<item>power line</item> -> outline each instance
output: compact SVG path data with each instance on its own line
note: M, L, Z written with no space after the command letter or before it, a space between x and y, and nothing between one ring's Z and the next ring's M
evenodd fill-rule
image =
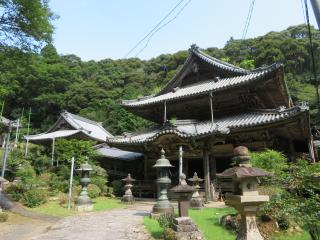
M245 39L246 37L247 32L250 24L253 11L255 2L255 0L252 0L251 4L250 5L248 13L245 24L242 35L242 39Z
M181 0L169 11L170 12L166 14L164 18L162 18L158 24L147 34L139 41L135 44L133 48L130 49L124 57L124 58L128 57L128 55L138 47L144 40L148 38L148 36L152 34L168 17L177 9L175 8L177 8L186 0Z
M306 13L305 7L304 0L300 0L301 4L302 12L304 20L304 23L307 24Z
M312 34L311 30L309 14L307 0L304 0L305 9L306 13L306 17L308 30L309 40L310 45L310 49L312 64L311 66L312 68L314 79L314 84L316 88L317 101L318 113L319 121L320 117L320 100L319 87L319 83L317 77L316 60L314 54L314 49L313 45Z
M146 43L143 47L135 56L136 57L147 47L150 42L151 38L160 30L172 22L177 18L178 18L178 17L189 4L192 0L188 0L188 2L184 5L183 6L175 16L171 19L156 29L149 37Z

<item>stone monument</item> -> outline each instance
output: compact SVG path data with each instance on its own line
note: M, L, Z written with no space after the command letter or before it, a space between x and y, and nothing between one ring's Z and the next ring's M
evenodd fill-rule
M153 207L151 215L151 217L156 217L162 214L173 214L174 210L172 204L169 202L167 194L167 190L171 183L171 181L169 177L169 168L173 167L170 163L168 159L165 158L165 152L162 148L161 153L161 158L157 160L155 165L152 167L156 168L157 172L157 179L156 181L158 193L158 197L156 203Z
M89 172L93 170L91 166L86 162L87 163L81 164L81 165L79 169L76 170L81 173L80 183L82 187L82 189L79 196L77 200L77 210L81 212L86 211L90 211L94 208L93 207L90 197L89 198L87 187L90 182Z
M258 177L272 176L270 175L272 174L261 169L253 167L248 163L250 159L247 148L242 146L234 148L234 156L233 160L235 160L238 166L226 170L222 173L216 176L228 177L232 178L234 186L233 193L226 195L226 199L225 204L231 206L235 208L241 216L241 222L239 232L238 230L237 240L263 240L256 223L256 214L258 211L260 205L270 200L268 195L259 195L257 188L259 184Z
M125 182L125 193L122 198L122 202L130 204L134 203L134 197L132 193L131 189L133 186L132 182L136 181L136 180L132 178L130 172L127 177L121 180Z
M191 199L190 202L190 207L194 209L201 209L204 205L203 201L199 194L199 190L200 188L199 183L203 181L203 179L199 178L196 172L195 172L193 177L188 179L188 181L192 182L194 189L195 189Z

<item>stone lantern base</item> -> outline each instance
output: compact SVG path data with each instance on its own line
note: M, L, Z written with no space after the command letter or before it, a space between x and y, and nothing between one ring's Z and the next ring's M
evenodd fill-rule
M192 198L190 201L190 207L193 209L199 209L203 208L204 204L202 199L200 198L202 197L197 197L199 198Z
M92 211L93 209L93 205L90 198L88 198L90 197L86 195L84 196L79 196L77 203L76 210L79 212L83 212Z
M173 229L177 234L178 239L183 240L195 239L200 240L204 239L204 238L201 232L199 231L197 226L195 225L190 217L178 217L173 220Z
M133 204L134 202L134 196L131 194L125 194L124 196L123 194L121 201L124 203L129 204Z
M158 206L157 203L154 207L153 205L152 212L150 213L150 217L156 219L160 217L162 215L166 214L171 215L169 214L173 215L174 214L174 210L173 206L168 206L164 207Z

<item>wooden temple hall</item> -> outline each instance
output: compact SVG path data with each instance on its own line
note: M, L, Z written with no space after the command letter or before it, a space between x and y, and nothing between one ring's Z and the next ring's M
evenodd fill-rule
M158 127L139 132L108 138L107 143L111 146L126 150L144 153L144 180L152 180L156 178L156 172L152 167L160 155L161 147L165 150L166 156L175 167L171 172L173 181L178 179L179 156L183 158L183 171L188 177L192 177L193 173L197 172L198 176L205 179L204 187L207 201L214 196L216 175L230 166L234 147L241 145L247 147L252 151L257 151L269 148L283 151L292 161L301 153L307 154L314 162L315 156L309 122L309 110L305 103L295 107L292 101L284 77L283 65L277 63L250 71L216 59L204 53L197 46L192 45L189 51L189 55L182 67L161 91L154 95L132 100L123 101L123 107L134 114L156 123Z

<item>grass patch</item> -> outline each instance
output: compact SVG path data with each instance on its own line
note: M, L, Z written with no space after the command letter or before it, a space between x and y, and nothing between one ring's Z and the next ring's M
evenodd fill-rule
M220 226L219 221L219 220L223 215L235 213L235 210L231 208L202 208L204 209L196 210L189 210L189 215L198 226L200 230L204 235L207 240L221 240L219 239L228 240L234 240L236 236L234 232L226 230L226 229Z
M151 235L154 239L163 239L163 228L161 228L157 220L153 219L148 216L145 216L143 220L144 220L144 224L147 230Z
M67 208L68 207L61 206L58 201L49 201L49 202L34 208L28 208L30 211L38 213L45 214L53 216L64 217L73 215L77 214L77 213L74 208L71 208L70 212Z
M45 214L53 216L64 217L74 215L78 213L73 205L70 211L67 209L67 205L60 205L58 201L50 201L40 206L33 208L28 208L29 210L34 212L39 213ZM123 204L122 205L120 200L111 198L103 197L99 197L97 198L92 200L93 204L94 204L93 209L93 211L104 211L119 208L124 208L127 206Z
M122 205L121 200L113 198L102 197L98 197L98 198L92 200L94 206L93 210L96 211L104 211L119 208L125 208L129 205L123 204Z

